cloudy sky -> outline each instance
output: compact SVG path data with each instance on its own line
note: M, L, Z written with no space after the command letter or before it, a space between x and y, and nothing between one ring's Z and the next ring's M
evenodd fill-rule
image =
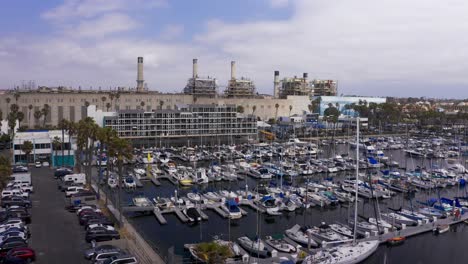
M0 90L20 85L23 80L32 80L41 85L105 88L119 86L136 86L136 57L143 56L145 61L145 79L150 89L166 92L180 92L191 75L191 58L199 58L199 75L217 77L223 90L230 73L230 60L237 61L238 76L245 76L254 80L260 93L272 93L273 70L279 70L281 77L299 75L307 71L311 78L339 80L339 94L393 96L418 96L458 98L468 98L468 1L460 0L351 0L134 0L19 0L3 2L0 11Z

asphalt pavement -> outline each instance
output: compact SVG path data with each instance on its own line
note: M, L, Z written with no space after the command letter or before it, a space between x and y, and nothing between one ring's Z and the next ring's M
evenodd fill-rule
M83 251L90 246L84 241L85 233L84 228L80 226L76 214L65 211L66 201L64 193L59 191L57 187L57 183L53 176L53 170L49 168L34 168L30 168L34 192L31 197L32 205L31 213L32 215L32 221L29 226L31 231L30 246L36 251L37 259L36 263L41 264L73 264L88 263L83 256Z

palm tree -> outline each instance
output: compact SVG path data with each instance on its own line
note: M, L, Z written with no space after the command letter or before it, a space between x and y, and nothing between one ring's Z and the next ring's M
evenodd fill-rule
M48 115L50 112L50 106L48 104L44 104L43 108L42 109L42 113L44 118L43 119L43 127L45 127L46 120Z
M17 117L19 128L21 127L21 123L24 119L25 116L23 112L18 112L17 115Z
M109 156L115 158L117 162L119 178L118 183L119 190L118 191L118 200L119 216L119 220L120 226L122 223L122 218L121 201L120 197L121 193L121 185L123 161L124 159L131 160L133 155L133 150L130 144L126 139L122 139L118 137L114 137L112 141L110 142L109 147Z
M33 143L30 141L26 140L26 142L25 140L21 146L21 150L24 154L25 152L26 157L26 161L29 162L29 156L33 149Z
M34 112L34 117L36 121L36 124L40 123L39 122L39 120L42 116L42 111L38 110Z
M9 112L8 114L9 105L11 101L11 98L8 97L4 100L6 100L7 106L7 111L6 115L8 116Z
M10 179L12 172L12 168L11 163L8 157L3 155L1 156L0 157L0 189L3 189L10 180Z
M76 123L69 121L66 128L68 135L68 158L70 158L70 153L72 146L71 142L71 138L76 134Z
M91 172L92 160L94 149L94 143L96 139L96 134L99 126L95 123L94 119L90 117L86 117L78 122L77 139L78 137L78 147L82 152L84 148L85 155L87 184L91 184ZM81 164L78 165L81 166Z
M244 107L242 105L238 105L236 111L239 113L244 113Z
M276 123L278 111L280 105L277 103L275 105L275 121L274 119L275 123Z
M293 108L293 107L291 104L289 107L289 118L291 116L291 112Z
M14 129L16 125L17 117L17 113L13 112L10 112L7 118L8 124L8 126L10 129L11 138L13 139L14 137Z
M62 133L61 145L61 149L62 167L64 164L64 133L68 126L68 120L64 119L63 119L59 121L58 127L61 129Z
M21 96L19 92L15 92L13 96L14 96L16 104L17 102L18 104L18 100Z
M143 101L141 101L140 104L142 110L144 110L145 102Z
M252 108L252 114L253 116L256 110L256 105L253 105Z
M109 94L109 98L111 102L110 101L110 105L112 108L114 97L115 99L115 93L111 92Z
M107 97L103 96L102 95L101 100L103 104L102 110L103 108L104 110L104 104L107 99Z
M102 160L102 155L104 151L104 147L106 144L106 146L110 144L115 137L117 137L117 132L111 128L109 127L106 127L102 128L98 128L96 136L96 138L99 142L99 148L100 146L98 162L99 162L99 169L98 173L99 181L98 187L101 182L102 172L102 166L101 168ZM106 177L108 178L109 176L109 163L110 165L109 159L107 163ZM98 194L99 196L100 191L99 187L98 190Z
M159 101L160 109L162 110L163 109L164 101L162 100Z
M16 113L19 111L19 106L16 104L12 104L10 107L11 112Z
M85 104L84 104L86 108L89 107L90 103L87 101L85 101Z
M29 109L28 114L28 126L32 125L30 124L31 118L31 112L33 108L33 106L31 103L28 107L28 111Z
M110 109L112 105L109 101L107 104L106 102L106 111L109 112L109 108Z

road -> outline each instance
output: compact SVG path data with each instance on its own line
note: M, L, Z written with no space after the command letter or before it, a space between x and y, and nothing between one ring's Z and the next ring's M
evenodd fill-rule
M31 168L34 191L31 198L33 206L31 210L32 216L32 222L30 226L31 233L30 246L36 251L37 259L36 263L41 264L61 264L65 263L72 264L88 263L83 256L83 251L90 246L85 242L84 237L85 233L83 227L79 225L76 215L65 210L66 201L63 193L58 190L56 181L53 176L53 171L48 168Z

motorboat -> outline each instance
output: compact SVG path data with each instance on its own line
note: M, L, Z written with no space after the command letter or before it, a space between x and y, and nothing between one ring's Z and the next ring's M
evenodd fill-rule
M207 192L203 194L204 197L209 200L214 202L218 202L222 200L224 198L222 197L217 194L213 192Z
M204 168L200 168L196 170L194 174L192 174L192 178L194 183L200 184L204 184L209 182L209 179L206 174L206 170Z
M440 234L448 232L450 229L450 225L437 225L433 230L434 234Z
M202 196L197 193L189 192L191 193L187 193L187 197L191 202L196 203L200 203L202 200Z
M156 206L160 209L162 210L167 209L173 207L173 201L172 203L171 199L163 197L159 197L157 198L153 198L153 201L155 205Z
M296 242L302 245L309 245L313 247L317 247L318 245L312 238L308 236L307 231L307 227L302 227L296 224L292 228L285 230L285 233L287 237L288 237L295 242Z
M392 246L397 246L403 244L405 242L406 238L402 236L396 236L398 237L393 237L386 240L387 244L387 245Z
M295 247L286 241L284 240L283 235L277 235L275 236L269 236L265 237L265 243L273 248L279 252L291 253L295 253L297 250Z
M238 219L242 217L242 213L237 202L233 199L230 199L226 201L224 206L221 207L224 211L228 213L230 219Z
M341 224L335 223L336 224L331 224L329 225L330 229L337 233L347 237L350 238L354 237L353 236L353 231L347 226Z
M310 234L315 241L319 244L321 244L324 242L333 242L346 241L350 239L348 237L335 232L329 226L324 223L323 223L318 227L314 227L310 229L309 230Z
M113 189L114 188L116 188L118 184L117 179L111 176L111 177L108 178L107 183L109 187Z
M371 241L358 242L354 243L344 244L334 247L330 248L322 248L315 253L306 257L302 263L307 264L355 264L359 263L363 261L373 254L377 249L379 245L379 240L369 240Z
M152 151L143 151L142 154L142 162L145 164L150 164L154 163L154 157Z
M258 239L252 240L245 236L238 238L238 242L240 246L253 256L256 257L265 258L269 256L269 253L262 240L257 238Z
M281 215L281 212L279 212L279 208L277 204L276 203L276 199L275 199L271 196L265 196L257 202L260 204L265 208L268 215L274 215L272 216Z
M136 188L136 183L134 179L132 179L134 178L129 176L127 177L126 177L122 180L125 188L132 189Z
M182 211L183 214L187 217L190 222L197 222L202 220L200 219L202 219L200 214L195 206L191 204L188 204Z
M132 200L133 204L138 207L149 207L153 205L150 199L146 197L133 197Z
M387 222L392 223L400 224L404 224L408 226L413 226L417 225L417 221L416 221L413 219L411 219L403 215L398 214L394 212L389 212L391 213L381 213L381 217L387 221Z

